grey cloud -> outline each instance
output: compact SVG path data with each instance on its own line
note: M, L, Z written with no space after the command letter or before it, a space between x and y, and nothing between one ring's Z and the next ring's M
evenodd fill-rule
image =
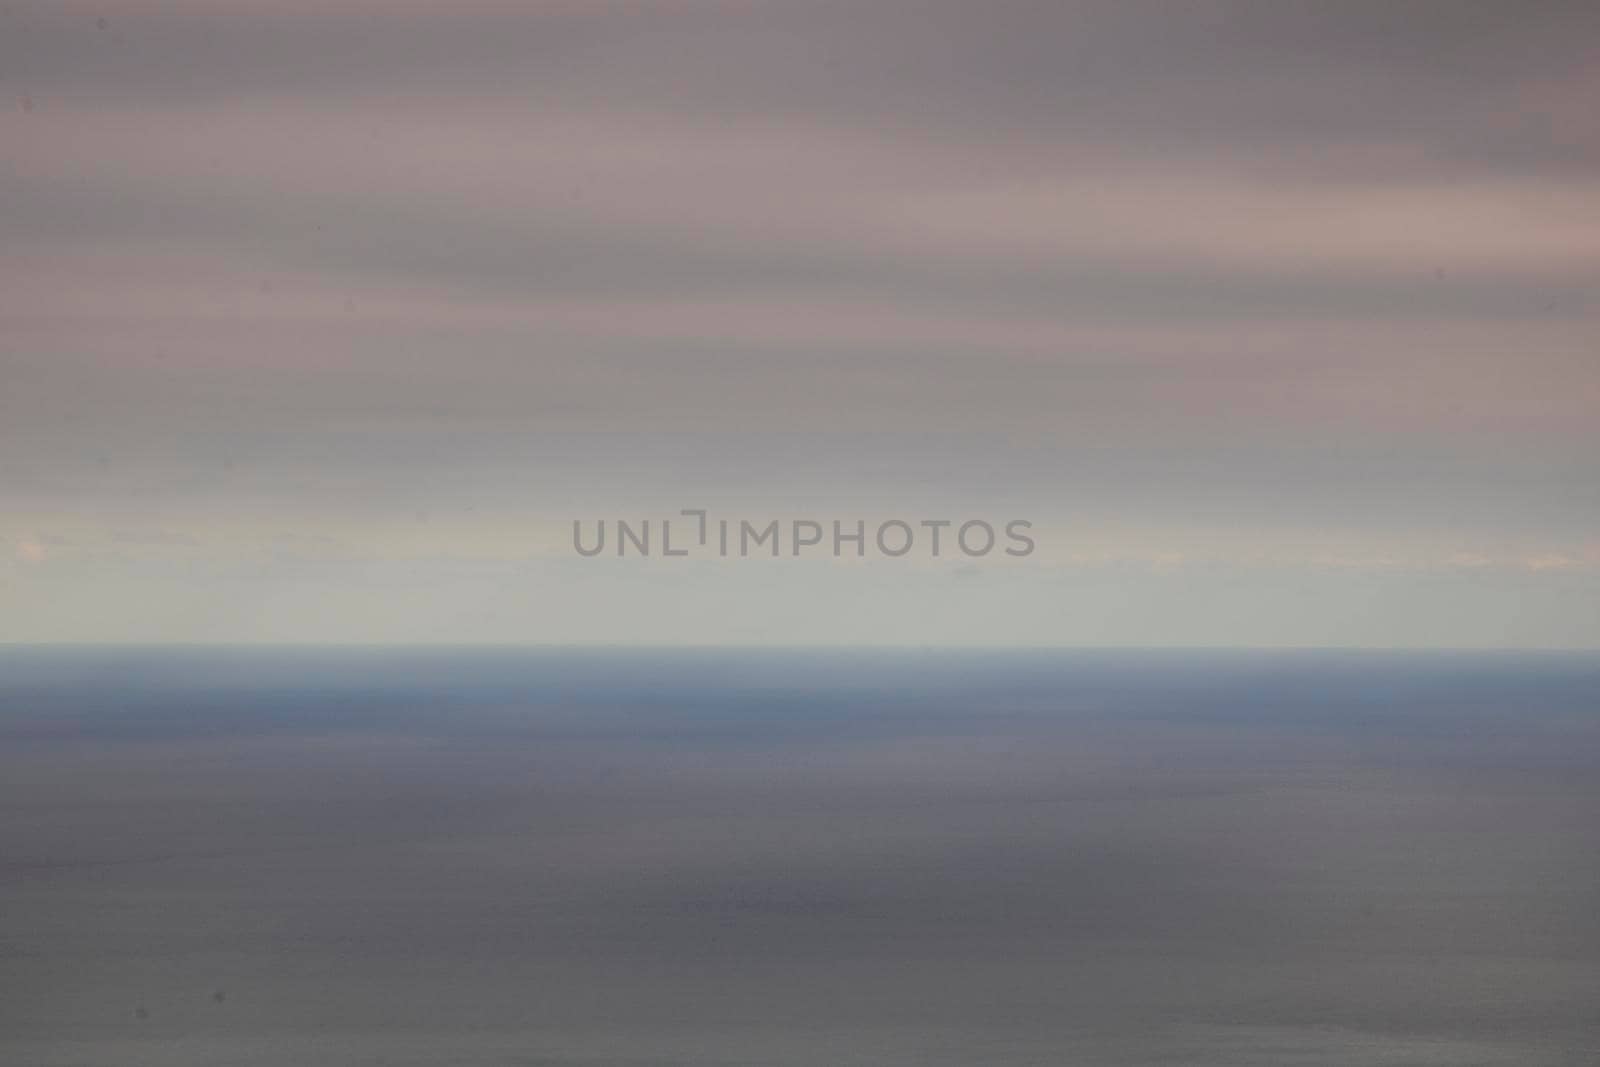
M1594 223L1590 4L728 4L658 4L189 6L12 8L0 44L6 90L34 101L3 116L15 160L0 188L6 339L0 349L0 483L18 514L11 533L123 526L139 507L232 527L206 544L254 558L238 534L268 512L342 538L358 527L475 504L480 540L516 507L632 509L666 494L782 502L915 499L943 511L1001 499L1094 522L1167 523L1178 541L1217 537L1253 547L1297 529L1448 551L1587 558L1594 512L1595 290L1600 253Z
M92 251L103 242L149 241L223 250L238 257L234 270L241 281L323 271L327 284L355 294L369 281L426 283L445 295L528 298L686 299L778 296L792 299L843 297L924 312L946 309L1048 316L1059 321L1198 325L1219 321L1357 317L1364 321L1540 321L1589 311L1592 270L1462 267L1448 260L1421 271L1402 263L1387 270L1311 262L1292 271L1261 265L1175 263L1158 251L1076 252L1044 261L931 255L872 237L826 245L759 232L672 232L667 211L656 226L574 219L561 205L531 199L515 214L486 218L470 204L430 202L423 190L397 194L335 189L321 195L278 194L269 184L222 193L168 192L140 182L90 180L61 184L13 181L6 190L6 230L14 254L76 246Z
M894 133L939 130L1003 139L1021 130L1198 148L1223 144L1281 156L1286 146L1424 142L1437 165L1578 167L1593 172L1594 139L1538 138L1514 111L1518 93L1531 78L1557 80L1584 72L1598 24L1592 5L1574 3L1271 4L1054 4L1027 1L974 7L962 3L769 5L740 3L554 4L519 12L503 7L300 10L202 13L185 5L133 5L111 20L115 32L97 31L90 11L20 9L12 14L6 66L36 97L113 90L154 101L223 96L396 93L508 95L576 107L659 107L775 115L808 114Z

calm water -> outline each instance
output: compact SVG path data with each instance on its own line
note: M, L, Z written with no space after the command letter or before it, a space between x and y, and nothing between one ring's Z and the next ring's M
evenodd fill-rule
M1587 1066L1600 1061L1600 658L1579 655L1050 653L82 652L0 651L0 1063L48 1067L239 1065L867 1065Z

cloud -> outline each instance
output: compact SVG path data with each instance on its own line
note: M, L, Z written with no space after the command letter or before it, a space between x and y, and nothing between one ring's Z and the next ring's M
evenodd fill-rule
M42 540L32 537L25 537L16 541L15 548L16 558L27 564L38 564L43 562L50 556L50 550Z
M1580 541L1596 523L1600 214L1600 152L1590 117L1599 8L1563 3L1270 4L1043 3L662 2L269 5L130 0L111 11L75 4L12 7L0 43L8 87L36 105L0 115L11 154L1 198L0 490L21 527L213 529L279 522L309 531L396 529L399 516L474 513L457 540L484 545L515 512L632 511L669 492L723 504L972 513L983 500L1100 528L1169 526L1175 536L1126 556L1221 537L1288 560L1305 530L1339 558L1418 560L1417 544L1471 544L1498 561Z

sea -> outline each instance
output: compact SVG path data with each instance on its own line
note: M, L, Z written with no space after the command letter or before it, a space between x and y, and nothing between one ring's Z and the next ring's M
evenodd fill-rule
M1600 1062L1600 656L1592 653L943 649L87 648L0 648L0 1063L31 1067L435 1067L947 1067L1589 1067Z

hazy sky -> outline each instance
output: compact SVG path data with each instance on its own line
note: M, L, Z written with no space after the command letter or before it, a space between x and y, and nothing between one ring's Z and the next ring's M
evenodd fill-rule
M952 2L162 3L4 4L0 25L0 640L1600 645L1600 300L1600 7L1592 3L956 3ZM732 515L1032 519L1040 550L1024 561L731 562L576 558L570 520L652 516L703 506Z

